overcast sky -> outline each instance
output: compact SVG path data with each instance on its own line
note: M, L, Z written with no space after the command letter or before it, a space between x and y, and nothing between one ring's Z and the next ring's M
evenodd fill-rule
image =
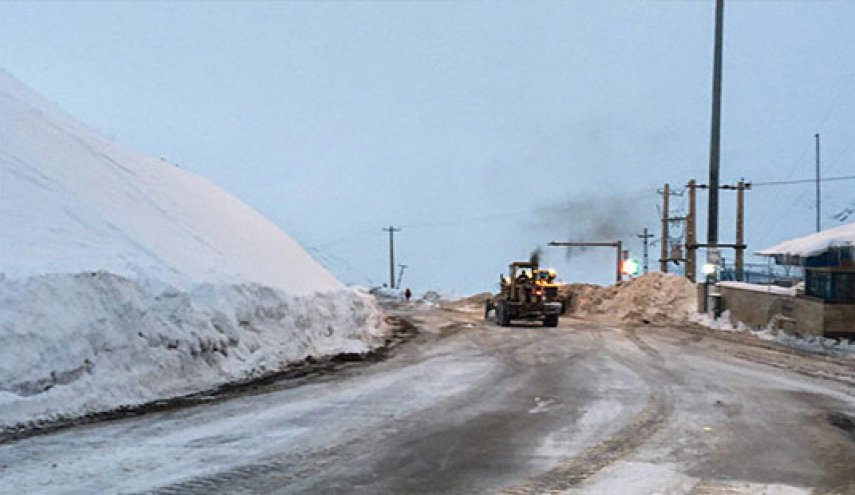
M551 240L625 240L638 258L642 256L635 234L646 227L659 234L657 189L666 181L680 187L693 177L705 182L708 175L714 1L607 1L543 2L263 2L217 3L163 2L0 2L0 64L17 78L107 136L138 151L166 158L215 182L271 218L347 283L378 284L388 280L388 239L381 228L390 224L403 227L396 237L398 262L408 264L403 283L417 290L446 289L462 293L492 289L505 265ZM825 176L855 174L855 1L726 1L722 182L811 178L814 172L813 133L822 133ZM813 184L755 189L747 195L747 240L751 251L814 230ZM566 280L611 282L613 253L594 250L565 257L562 251L546 247L546 258ZM855 181L825 183L825 226L836 225L831 216L855 199ZM720 242L733 242L733 194L722 192ZM705 208L698 237L705 238Z

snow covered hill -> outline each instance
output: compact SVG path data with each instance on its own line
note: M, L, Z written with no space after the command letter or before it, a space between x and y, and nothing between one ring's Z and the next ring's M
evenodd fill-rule
M363 352L382 342L385 329L379 308L369 295L344 287L290 237L251 208L208 181L164 161L131 152L91 131L0 69L0 428L32 421L87 413L190 393L277 369L289 361L341 352Z
M298 294L339 289L343 286L318 264L284 232L242 202L206 180L162 160L133 153L87 129L53 105L44 101L5 72L0 71L0 161L2 165L0 212L0 270L12 278L42 273L103 269L114 273L158 280L186 288L196 282L253 282Z

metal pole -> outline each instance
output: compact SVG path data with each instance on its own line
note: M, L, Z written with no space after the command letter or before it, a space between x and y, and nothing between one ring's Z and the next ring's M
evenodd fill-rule
M660 265L660 271L664 273L668 273L668 258L669 218L669 208L670 186L666 183L664 186L663 198L662 225L661 250Z
M737 183L737 208L736 231L735 264L735 275L737 281L743 281L744 259L744 193L746 186L743 178Z
M395 289L395 279L394 268L395 264L394 257L394 230L390 225L389 234L389 238L390 246L389 244L390 254L390 288Z
M689 196L689 209L687 217L686 242L686 276L690 281L695 282L697 273L696 266L697 237L696 232L696 181L693 179L688 182Z
M403 264L399 264L399 271L397 281L399 287L402 283L403 275L405 270L408 266L409 265Z
M618 240L616 243L617 260L616 279L616 284L620 284L622 281L622 272L621 268L623 258L622 241Z
M643 273L647 274L649 270L649 251L648 247L650 238L654 237L654 235L649 233L647 227L644 227L642 234L638 234L637 237L643 239Z
M715 23L715 34L713 80L711 136L710 148L709 195L707 244L713 249L718 243L718 206L719 184L720 148L721 103L722 69L723 28L724 8L724 0L716 0Z
M648 254L648 242L649 236L647 227L644 227L643 232L643 273L646 274L648 273L648 263L649 259Z
M396 288L395 281L395 274L394 270L395 266L394 257L394 232L400 231L401 229L390 225L388 228L381 229L389 232L389 249L390 283L390 288Z
M821 229L821 202L820 169L820 134L815 134L816 156L816 230L818 233Z

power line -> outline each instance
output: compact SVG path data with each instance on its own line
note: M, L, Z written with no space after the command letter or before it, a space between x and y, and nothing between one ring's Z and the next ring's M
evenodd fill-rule
M830 162L827 167L832 167L837 164L837 163L854 144L855 146L855 140L851 140L848 144L844 146L841 150Z
M822 127L828 120L834 112L837 107L836 103L845 92L849 86L849 85L855 78L855 69L845 79L839 90L828 106L828 109L824 116L816 127L817 130L821 129Z
M810 179L802 179L792 180L776 181L754 182L750 183L753 187L764 186L771 186L786 185L806 183L814 183L818 181L815 177ZM828 177L818 179L821 182L825 182L849 180L855 180L855 175L850 175L846 176Z

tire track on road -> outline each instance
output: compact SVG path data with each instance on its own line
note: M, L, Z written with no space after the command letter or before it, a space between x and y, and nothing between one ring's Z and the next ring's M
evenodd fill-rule
M617 361L631 368L646 381L651 391L646 406L628 423L614 434L544 473L534 477L523 483L503 489L499 493L506 495L543 494L562 493L581 484L599 472L641 447L667 424L673 410L673 403L667 382L673 378L663 366L663 358L659 352L640 338L632 329L613 327L617 334L626 338L642 352L645 359L644 363L631 362L620 355L616 355Z
M507 495L542 494L559 493L577 486L608 466L640 447L658 431L668 420L671 410L670 400L664 395L651 395L646 406L632 421L606 440L585 450L580 454L560 464L554 468L534 478L523 484L504 489L500 493Z

